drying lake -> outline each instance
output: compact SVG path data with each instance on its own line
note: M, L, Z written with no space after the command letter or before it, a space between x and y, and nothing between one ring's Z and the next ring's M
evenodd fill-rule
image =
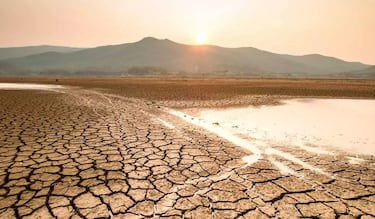
M340 81L336 84L331 81L294 81L190 80L105 78L60 78L57 84L55 78L3 79L0 89L0 218L57 218L71 217L96 218L127 217L231 218L330 218L375 216L375 163L374 148L375 100L354 98L374 98L374 82ZM352 94L354 99L323 99L301 98L302 94L329 95L325 92L327 88L339 98L348 97L343 94ZM281 84L297 94L283 93L272 95ZM262 90L251 90L265 85L272 88L267 95L254 95ZM286 97L299 96L292 99L282 99ZM281 105L271 105L281 101ZM250 106L240 108L233 106Z
M286 146L291 145L298 146L304 149L318 153L330 153L331 150L325 149L336 149L361 154L375 154L375 100L357 99L315 99L306 98L302 99L294 99L282 101L282 105L254 107L232 108L220 110L205 110L200 113L199 118L209 123L218 125L230 133L244 136L255 145L260 146L274 145L277 146Z

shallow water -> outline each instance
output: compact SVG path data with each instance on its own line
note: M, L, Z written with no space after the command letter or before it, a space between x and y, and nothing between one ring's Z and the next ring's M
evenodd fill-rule
M205 110L201 112L199 118L209 123L216 124L234 134L239 134L247 136L250 141L258 145L262 144L279 146L286 145L292 145L301 147L305 150L320 154L331 154L331 147L337 149L362 154L371 154L375 155L375 100L332 99L295 99L284 101L284 105L255 107L248 107L218 110Z
M41 84L23 83L0 83L0 91L1 89L6 90L53 90L63 88L63 86L59 85L51 85Z

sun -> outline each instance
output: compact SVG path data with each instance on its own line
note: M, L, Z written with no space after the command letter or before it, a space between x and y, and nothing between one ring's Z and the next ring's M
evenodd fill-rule
M200 33L196 35L195 40L197 44L204 44L206 41L206 35L202 33Z

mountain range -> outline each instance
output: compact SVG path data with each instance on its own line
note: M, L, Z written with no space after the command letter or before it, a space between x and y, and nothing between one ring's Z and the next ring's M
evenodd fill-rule
M55 52L62 52L60 53L79 51L77 50L82 50L83 48L61 47L63 46L51 46L44 45L40 46L34 46L20 47L16 47L0 48L0 60L5 59L17 58L26 56L31 55L37 54L54 51Z
M44 46L9 48L0 48L0 74L7 75L25 74L36 75L45 74L70 75L139 75L146 75L203 76L246 77L331 77L375 78L375 67L357 62L350 62L331 57L315 54L298 56L274 53L257 49L252 47L228 48L211 45L189 45L177 43L167 39L158 39L151 37L147 37L137 42L89 48L79 48Z

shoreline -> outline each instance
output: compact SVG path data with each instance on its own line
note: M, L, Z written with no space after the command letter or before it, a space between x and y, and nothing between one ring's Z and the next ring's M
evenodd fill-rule
M77 86L90 89L99 89L106 92L125 96L157 101L188 100L192 101L203 100L219 100L238 96L251 95L263 95L285 96L328 97L365 98L375 99L375 80L333 80L329 79L325 80L307 79L199 79L177 78L172 79L168 78L74 78L46 77L10 78L0 77L0 82L13 82L51 84Z

